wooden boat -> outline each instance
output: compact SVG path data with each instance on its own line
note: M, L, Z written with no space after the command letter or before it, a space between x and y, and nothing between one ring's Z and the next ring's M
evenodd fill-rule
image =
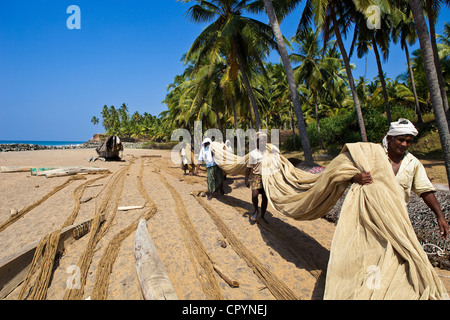
M121 142L119 137L115 136L110 136L103 142L101 146L99 146L96 150L100 158L105 158L105 160L120 160L119 153L121 151L123 151L123 145Z
M23 249L17 253L11 255L0 260L0 299L4 299L9 294L19 285L24 281L36 250L39 241L36 241ZM81 223L67 227L62 230L61 233L58 245L58 252L63 251L65 248L85 234L89 232L92 219L81 222Z
M144 299L147 300L178 300L178 298L158 254L155 246L148 231L146 221L145 219L141 219L138 225L135 237L135 247L134 251L136 267L138 278Z

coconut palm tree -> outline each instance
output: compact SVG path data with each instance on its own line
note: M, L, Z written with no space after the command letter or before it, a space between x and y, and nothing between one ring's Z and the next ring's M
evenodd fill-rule
M450 112L448 103L447 94L445 87L442 71L441 65L439 59L436 38L435 26L439 12L441 7L444 3L450 6L450 0L426 0L426 11L429 23L430 36L431 46L433 54L434 62L438 78L441 95L443 103L444 110L446 114L447 120L450 127Z
M208 1L200 0L196 0L196 4L188 9L187 15L192 21L202 23L212 21L195 40L187 54L185 59L191 59L194 55L198 61L202 61L205 57L209 58L218 55L222 52L226 52L226 57L228 65L233 69L236 76L239 68L250 100L254 115L256 128L260 131L261 125L257 103L251 86L250 79L252 74L250 68L252 60L262 67L262 61L276 45L273 39L272 29L267 25L261 22L243 15L246 9L248 1L227 0L214 0Z
M362 58L362 56L367 54L369 50L373 49L377 64L378 72L378 76L380 80L388 125L392 121L389 103L389 97L387 91L385 79L378 47L380 48L383 56L383 60L387 61L389 53L389 32L391 28L391 23L386 13L381 14L380 29L369 29L366 22L367 18L362 12L364 12L366 8L364 6L360 6L353 14L355 23L353 42L350 51L350 56L352 55L354 47L357 46L357 54L358 58Z
M309 140L307 135L305 122L303 116L303 114L297 90L297 86L295 82L293 70L289 60L284 38L281 31L276 13L271 0L263 0L264 6L269 18L270 24L273 30L279 52L285 71L289 86L292 101L297 119L300 136L300 139L306 162L312 164L314 163ZM279 1L280 6L279 7L280 17L282 17L294 8L300 1Z
M281 64L277 64L267 63L266 68L271 86L271 98L270 103L275 110L279 113L282 120L284 126L288 125L292 131L292 134L295 138L295 118L293 105L288 83L284 68ZM297 149L296 143L296 139L293 137L294 149Z
M442 46L440 48L446 50L444 55L442 56L449 57L450 55L450 25L449 23L445 23L444 25L443 32L444 35L437 35L437 40L438 38Z
M346 35L349 27L352 21L352 15L355 11L355 6L352 0L339 1L335 0L307 0L298 28L297 33L301 33L314 21L315 26L323 33L324 43L326 43L332 34L334 34L342 56L347 74L349 84L351 91L362 141L367 142L367 136L359 99L357 93L353 77L349 58L342 39L341 34Z
M438 46L439 56L443 71L444 81L445 86L447 91L450 87L450 32L450 24L445 22L443 30L443 35L436 35L439 41Z
M406 60L411 83L412 91L414 96L415 106L415 111L418 117L418 122L423 124L422 114L417 93L415 80L410 58L409 50L407 45L411 46L415 44L417 37L415 30L415 27L412 15L408 4L402 1L401 7L392 14L394 20L394 24L391 33L393 42L396 43L400 41L401 48L405 51Z
M294 69L296 78L299 84L304 84L311 94L312 104L315 109L315 114L318 136L319 144L323 150L323 145L320 134L319 109L319 96L324 96L328 93L324 89L325 87L326 79L333 78L337 71L333 66L336 66L336 62L340 65L340 59L332 56L327 56L323 54L323 49L320 47L318 38L319 32L314 32L310 27L305 31L298 34L290 40L293 42L296 49L290 56L291 61L299 65Z
M440 138L442 148L444 155L448 181L450 181L450 133L445 113L437 74L433 54L431 41L429 37L428 28L423 13L423 8L420 0L409 0L409 2L414 19L424 62L424 64L430 97Z

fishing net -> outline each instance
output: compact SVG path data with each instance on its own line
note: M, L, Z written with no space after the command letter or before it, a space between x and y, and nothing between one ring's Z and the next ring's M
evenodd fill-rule
M313 174L297 169L272 146L268 146L263 158L263 186L270 204L280 214L299 220L308 220L317 219L327 214L347 189L353 176L362 171L371 172L374 183L363 186L354 183L350 188L343 205L332 243L326 279L324 299L448 299L448 294L433 268L419 242L409 219L402 188L396 183L394 174L384 151L380 145L369 143L354 143L345 145L339 156L334 159L321 174ZM248 156L240 158L226 151L221 143L213 142L216 163L226 172L242 174L246 167Z

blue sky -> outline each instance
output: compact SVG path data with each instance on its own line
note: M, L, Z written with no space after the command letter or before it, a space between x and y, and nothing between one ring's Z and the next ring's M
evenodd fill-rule
M94 133L104 132L101 124L94 126L90 121L93 115L99 117L103 105L119 107L123 102L128 105L130 112L149 113L156 116L167 107L161 103L167 92L167 85L171 83L176 75L183 72L184 66L180 59L205 26L190 22L185 16L186 10L192 5L172 0L37 0L33 1L15 0L1 0L0 8L0 140L69 140L84 141L90 139ZM394 78L406 70L404 53L395 45L388 61L383 67L388 76ZM289 38L294 35L301 13L301 6L280 25L284 36ZM68 30L66 22L71 15L65 12L70 5L78 5L81 11L81 30ZM371 53L368 57L367 78L371 79L378 74L375 59ZM437 27L437 33L441 33L443 23L450 21L450 8L443 7ZM353 57L352 62L356 64L355 78L364 75L364 59L359 60ZM271 61L278 62L280 57L275 53L270 56ZM260 16L262 21L267 22L266 16Z

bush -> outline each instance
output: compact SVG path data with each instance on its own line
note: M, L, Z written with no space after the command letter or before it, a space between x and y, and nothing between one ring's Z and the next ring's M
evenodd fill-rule
M349 110L343 110L336 116L325 117L320 120L320 129L322 142L327 150L333 153L342 148L347 143L360 142L361 138L359 126L357 121L356 112L353 108ZM367 137L369 142L380 143L390 127L383 111L372 108L364 108L362 110L365 123ZM400 118L414 119L414 111L401 106L391 106L391 113L392 121L396 121ZM307 125L307 132L311 147L316 148L320 147L316 122L314 121ZM293 137L291 136L285 140L282 147L288 151L294 151ZM298 150L301 150L300 137L296 134L296 145Z
M145 149L153 149L166 150L170 150L174 148L179 142L147 142L143 144L142 148Z

